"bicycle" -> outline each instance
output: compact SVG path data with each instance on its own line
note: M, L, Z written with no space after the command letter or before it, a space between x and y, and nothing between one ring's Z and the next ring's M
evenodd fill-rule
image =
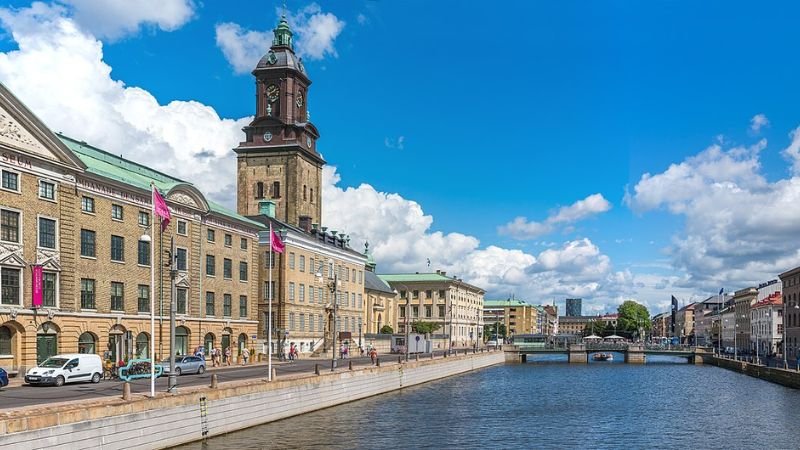
M113 381L119 379L118 374L118 368L114 365L111 366L106 368L105 367L103 374L103 379L105 380L109 380Z

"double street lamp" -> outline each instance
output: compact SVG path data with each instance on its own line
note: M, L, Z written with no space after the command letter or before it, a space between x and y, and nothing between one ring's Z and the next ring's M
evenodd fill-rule
M409 361L409 326L410 304L410 292L407 286L401 284L397 284L405 289L406 304L405 305L405 322L404 331L405 335L404 339L405 355L405 361ZM395 294L398 294L397 290L393 290Z
M336 353L337 349L336 340L336 334L338 329L337 324L338 294L338 272L336 269L333 259L327 259L329 280L327 287L332 295L332 321L331 328L332 336L331 371L334 371L336 367ZM321 282L323 276L321 269L316 275Z

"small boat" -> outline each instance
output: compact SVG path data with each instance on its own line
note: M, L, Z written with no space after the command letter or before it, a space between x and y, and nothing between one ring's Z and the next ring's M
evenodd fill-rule
M593 355L593 360L596 361L613 361L613 354L611 353L597 353Z

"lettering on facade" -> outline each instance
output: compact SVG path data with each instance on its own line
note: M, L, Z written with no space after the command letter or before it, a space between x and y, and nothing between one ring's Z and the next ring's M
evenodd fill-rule
M18 166L24 168L32 169L32 164L31 160L23 157L17 154L4 152L0 157L0 160L5 163Z
M146 206L151 205L147 198L139 195L133 194L89 180L83 179L78 179L78 185L85 190L113 197Z

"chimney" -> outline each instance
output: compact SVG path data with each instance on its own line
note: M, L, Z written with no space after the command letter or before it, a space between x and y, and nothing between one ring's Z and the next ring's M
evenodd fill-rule
M271 218L275 218L275 203L270 201L258 201L259 209L259 214L264 215Z
M441 276L446 276L446 272L444 271L442 271L440 272Z
M299 227L306 232L309 233L311 232L311 217L309 216L300 216L299 219Z

